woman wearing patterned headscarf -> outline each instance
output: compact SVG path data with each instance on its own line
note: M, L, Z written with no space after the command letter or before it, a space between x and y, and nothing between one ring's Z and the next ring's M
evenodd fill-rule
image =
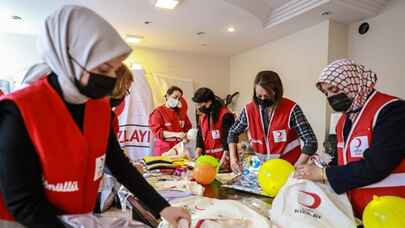
M321 169L312 164L298 167L295 177L319 181L327 181L338 194L348 192L356 215L360 217L365 207L374 195L393 195L405 197L405 146L403 142L405 138L405 101L399 99L390 95L379 92L375 88L377 77L375 73L365 67L347 59L343 59L332 63L322 71L321 76L316 85L318 89L326 95L331 106L335 111L344 113L336 125L338 161L337 166L332 166Z
M116 81L116 71L129 54L131 50L112 26L97 14L89 9L77 6L64 6L46 19L40 39L40 51L44 63L33 66L24 78L27 87L2 97L0 103L0 220L15 221L29 227L65 227L58 216L69 214L90 214L95 207L98 188L103 174L104 163L108 166L115 177L150 208L155 216L161 216L172 223L182 218L190 219L188 213L183 209L170 207L167 201L158 194L132 165L122 152L111 127L111 109L108 97L113 91Z

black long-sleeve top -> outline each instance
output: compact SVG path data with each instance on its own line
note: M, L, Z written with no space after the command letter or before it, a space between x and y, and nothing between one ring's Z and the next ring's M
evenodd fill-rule
M221 127L221 131L223 135L221 135L221 139L222 147L224 151L228 151L228 144L227 139L230 128L231 128L235 121L235 117L233 113L228 113L223 116ZM222 108L223 104L222 103L216 100L213 103L212 111L208 116L208 127L211 128L210 123L211 125L211 119L215 121L220 121L218 120L214 120L218 118L218 116L220 108ZM199 125L198 130L196 146L198 148L206 149L204 147L204 142L203 140L201 126L200 127Z
M405 157L405 101L400 100L390 103L381 110L372 133L372 140L370 145L363 155L364 159L341 166L334 166L326 168L326 174L329 182L334 191L339 194L347 192L352 189L369 185L377 182L388 176L400 163ZM347 119L344 129L345 144L353 122Z
M63 212L53 205L47 200L43 186L42 175L42 169L40 161L23 121L21 114L16 105L11 101L6 101L0 102L0 190L9 211L18 222L28 227L39 227L43 228L52 227L65 227L57 217ZM133 167L128 159L122 151L114 133L111 127L107 149L106 164L117 179L121 183L150 208L155 216L159 217L159 213L165 208L169 206L168 202L155 191L152 186L148 184L141 174ZM83 124L85 104L76 105L65 102L65 104L79 128L82 130ZM56 75L51 74L48 79L50 83L61 97L61 90ZM52 118L52 113L50 113L48 118Z

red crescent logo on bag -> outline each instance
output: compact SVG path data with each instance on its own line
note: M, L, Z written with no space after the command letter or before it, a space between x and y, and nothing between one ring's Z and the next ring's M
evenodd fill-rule
M319 207L321 203L321 199L317 194L309 192L303 191L299 191L302 193L306 195L307 196L311 197L313 199L313 203L311 204L307 204L302 202L298 202L303 206L304 206L308 208L315 209Z

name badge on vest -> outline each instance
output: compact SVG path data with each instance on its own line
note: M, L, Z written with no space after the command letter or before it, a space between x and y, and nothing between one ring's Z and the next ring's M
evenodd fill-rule
M279 130L271 132L273 133L274 142L276 143L281 142L285 142L287 141L287 137L286 130Z
M366 136L358 136L360 137L355 137L350 143L350 149L351 157L361 157L362 159L364 151L368 149L369 148L368 137Z
M180 128L184 128L185 124L185 121L179 121Z
M104 168L105 160L106 155L105 154L97 158L96 159L95 164L95 168L94 181L96 181L103 176L103 172Z
M220 139L221 135L220 137L220 131L218 130L212 130L211 132L213 140L214 139Z

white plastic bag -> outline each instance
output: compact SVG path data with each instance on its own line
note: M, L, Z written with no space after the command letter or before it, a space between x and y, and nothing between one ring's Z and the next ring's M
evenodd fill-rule
M149 228L149 226L139 222L131 220L130 218L122 217L104 217L100 218L95 216L92 214L76 214L72 215L64 215L59 217L65 225L66 227L73 228Z
M197 196L171 201L171 205L185 208L190 212L192 219L191 228L231 228L235 227L240 228L271 228L271 224L269 220L252 209L235 200L221 200ZM170 225L164 219L157 228L178 228Z
M270 211L270 216L272 223L282 228L343 228L356 227L352 207L346 194L339 195L335 193L329 184L316 183L308 180L300 180L290 177L285 185L281 189L272 203L272 207Z
M187 138L188 142L186 144L183 140L174 146L168 151L162 154L162 156L181 157L193 158L194 157L194 153L193 152L195 149L196 145L196 141L198 130L199 129L190 129L187 133Z

